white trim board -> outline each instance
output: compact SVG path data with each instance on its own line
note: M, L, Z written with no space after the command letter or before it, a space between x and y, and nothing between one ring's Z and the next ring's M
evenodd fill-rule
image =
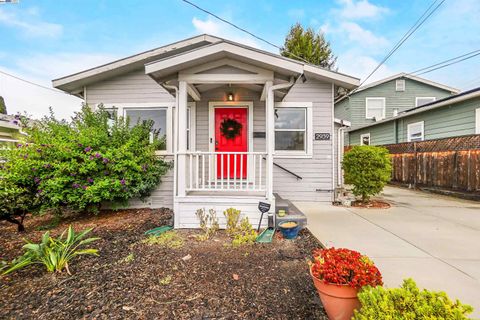
M306 131L305 129L306 134L305 138L306 150L304 151L280 151L274 150L274 158L313 158L313 102L277 102L274 104L274 108L306 108ZM275 138L275 127L273 130L273 138ZM276 140L273 140L274 145Z

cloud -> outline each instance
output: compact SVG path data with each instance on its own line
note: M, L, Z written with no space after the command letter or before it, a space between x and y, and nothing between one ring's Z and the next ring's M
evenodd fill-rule
M340 30L346 33L347 36L350 41L355 42L363 46L368 47L372 47L382 48L389 44L389 41L385 38L381 36L377 36L369 30L364 29L359 25L355 23L351 22L343 22L340 26Z
M13 61L14 68L0 67L4 71L19 77L47 87L51 87L51 80L60 77L103 64L118 58L117 56L109 54L97 54L61 52L53 55L41 54L31 55L9 60ZM75 111L79 111L81 106L82 100L73 96L59 92L55 92L29 84L7 76L0 74L0 89L5 99L9 113L22 112L26 110L37 119L49 113L49 107L52 107L56 115L61 118L69 119Z
M18 16L15 12L8 12L5 10L0 9L0 23L8 27L15 28L21 30L24 36L29 37L39 37L56 38L62 35L63 31L63 26L59 24L52 23L44 21L39 17L38 9L34 8L28 8L22 16Z
M349 51L345 53L339 55L338 60L339 71L348 74L361 78L362 81L374 70L379 63L377 60L367 55L363 55L356 50L354 51ZM366 84L385 78L399 72L399 71L392 69L386 65L382 65L368 80Z
M340 14L343 18L350 19L376 18L383 14L388 13L389 9L385 7L377 6L371 3L367 0L338 0L337 2L341 4L344 7L340 10Z
M262 48L258 41L253 38L230 26L222 22L216 20L212 20L209 16L206 20L199 19L195 17L192 19L192 23L195 29L196 33L204 33L223 38L253 47L258 48Z

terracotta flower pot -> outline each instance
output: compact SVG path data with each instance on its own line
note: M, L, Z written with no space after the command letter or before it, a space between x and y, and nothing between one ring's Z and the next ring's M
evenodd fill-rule
M357 296L358 290L347 285L341 285L329 284L313 276L310 269L310 271L313 281L325 310L330 320L350 320L354 314L354 310L360 308L360 303Z

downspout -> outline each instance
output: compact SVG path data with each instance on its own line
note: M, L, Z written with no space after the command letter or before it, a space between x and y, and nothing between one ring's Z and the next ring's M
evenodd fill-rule
M173 85L168 85L164 82L163 86L168 89L176 91L175 92L175 101L174 116L173 116L175 121L173 121L173 144L172 148L174 160L174 196L178 195L177 194L177 163L176 165L177 159L177 154L178 144L177 146L178 136L177 132L178 128L178 87Z

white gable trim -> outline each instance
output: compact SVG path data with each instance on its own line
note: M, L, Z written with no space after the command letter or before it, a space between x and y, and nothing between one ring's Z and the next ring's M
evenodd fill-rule
M259 64L274 71L287 73L291 75L295 74L299 75L304 74L324 81L333 82L347 88L353 88L359 85L359 79L355 78L328 70L306 64L277 55L225 41L224 42L216 43L187 52L146 64L145 69L145 73L157 78L161 78L182 70L194 67L198 62L207 61L215 59L234 58L246 59ZM242 75L252 77L253 75ZM258 82L263 79L257 79Z

